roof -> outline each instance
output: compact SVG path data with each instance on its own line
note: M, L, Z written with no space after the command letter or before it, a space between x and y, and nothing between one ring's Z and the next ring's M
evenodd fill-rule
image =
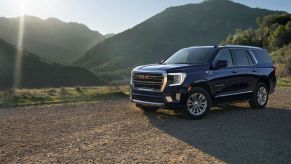
M247 49L258 50L262 50L267 51L267 50L262 48L253 46L237 45L215 45L211 46L194 46L186 48L184 49L188 49L203 48L216 48L220 49L227 48L242 48Z
M190 48L242 48L257 49L264 50L263 48L252 46L238 45L215 45L211 46L197 46L187 47Z

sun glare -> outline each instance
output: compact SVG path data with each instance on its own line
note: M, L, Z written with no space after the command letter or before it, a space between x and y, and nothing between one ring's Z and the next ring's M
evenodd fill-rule
M23 15L25 14L26 4L26 0L21 0L20 13L20 15L22 15L19 20L18 37L17 42L17 46L15 62L14 82L14 88L19 88L21 83L21 73L22 67L23 49L22 51L23 44L24 26L25 21L25 17Z

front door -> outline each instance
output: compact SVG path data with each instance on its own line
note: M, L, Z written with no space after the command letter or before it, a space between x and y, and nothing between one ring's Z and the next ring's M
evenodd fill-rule
M213 63L213 64L217 62L216 61L220 60L224 60L228 61L228 63L227 67L218 69L219 70L214 70L212 71L212 75L213 79L211 80L210 85L212 89L212 91L214 91L213 95L216 97L221 97L225 96L230 95L237 92L238 89L239 91L239 86L238 86L236 69L234 66L234 61L232 55L228 49L223 49L225 50L220 51L216 57Z

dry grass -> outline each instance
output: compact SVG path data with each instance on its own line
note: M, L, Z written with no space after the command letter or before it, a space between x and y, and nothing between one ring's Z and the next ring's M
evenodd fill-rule
M0 92L0 108L6 107L25 106L35 105L48 104L54 104L74 102L81 102L94 101L102 99L106 99L116 97L120 97L125 96L129 94L129 90L127 86L119 86L109 87L105 86L103 87L79 87L57 88L35 89L20 89L13 91L12 90Z
M278 79L277 84L279 87L291 87L291 77L285 77L287 78L282 78Z
M127 96L129 95L129 90L128 86L105 86L101 87L77 87L55 88L33 89L20 89L13 91L12 90L6 91L0 91L0 108L6 107L27 106L34 105L51 104L55 104L77 102L84 102L100 100L104 99L108 99ZM277 85L280 91L275 93L275 97L280 97L284 91L288 92L291 88L291 78L279 78ZM282 98L282 100L288 100L286 103L288 104L289 100L285 98ZM284 106L284 103L279 103L282 105ZM284 89L280 89L283 87Z

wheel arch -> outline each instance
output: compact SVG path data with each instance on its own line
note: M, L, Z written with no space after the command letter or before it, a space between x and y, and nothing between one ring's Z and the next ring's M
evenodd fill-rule
M199 81L198 81L191 83L188 89L187 95L190 93L193 88L198 87L203 89L206 90L209 95L211 99L212 102L213 98L210 85L208 84L206 80L201 80ZM189 89L190 88L192 89Z
M264 76L265 77L260 77L258 81L258 83L264 83L267 87L268 91L270 91L270 79L269 78Z

